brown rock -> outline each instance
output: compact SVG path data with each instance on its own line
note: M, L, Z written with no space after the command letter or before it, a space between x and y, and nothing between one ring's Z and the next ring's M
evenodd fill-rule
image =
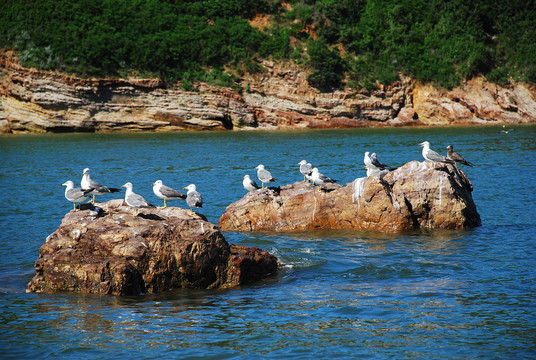
M134 217L131 207L123 206L123 200L113 200L106 203L98 204L99 212L87 204L83 210L66 214L59 228L49 236L40 249L40 255L36 262L36 274L27 286L27 292L46 292L67 291L113 295L135 295L143 293L155 293L180 288L222 288L235 286L258 280L277 270L278 262L274 256L257 248L229 245L218 228L201 216L180 208L170 207L163 209L143 209Z
M437 165L427 162L412 161L397 169L384 175L381 180L377 177L358 178L352 183L344 186L333 184L320 191L313 185L301 182L277 188L263 189L250 192L241 199L229 206L219 220L219 227L225 231L282 231L328 229L352 229L386 231L386 232L420 228L435 229L460 229L480 226L481 220L471 196L472 186L462 171L450 165Z

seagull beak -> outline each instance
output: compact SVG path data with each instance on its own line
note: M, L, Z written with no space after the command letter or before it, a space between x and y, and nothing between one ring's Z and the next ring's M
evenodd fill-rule
M64 184L61 184L61 186L66 186L66 183L62 183Z
M187 187L182 188L185 189L187 189Z
M156 183L153 183L152 186L155 186Z
M124 185L120 186L123 187L127 187Z

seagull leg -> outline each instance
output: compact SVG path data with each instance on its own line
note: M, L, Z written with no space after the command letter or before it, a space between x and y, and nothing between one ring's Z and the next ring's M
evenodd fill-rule
M166 208L167 206L167 199L164 199L164 207L162 208Z
M76 203L73 203L73 211L76 211Z

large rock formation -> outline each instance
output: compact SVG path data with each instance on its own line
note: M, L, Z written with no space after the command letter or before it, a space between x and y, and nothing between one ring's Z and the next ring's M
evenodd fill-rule
M143 293L155 293L178 288L222 288L240 285L263 278L277 270L278 262L274 256L257 248L229 245L218 228L199 215L193 214L188 210L173 207L162 209L143 209L135 217L131 208L124 206L122 200L112 200L95 208L85 205L85 209L78 212L72 211L65 216L60 227L48 237L40 249L40 255L36 263L36 274L27 286L27 291L40 292L71 291L75 292L117 295L135 295Z
M320 191L313 185L301 182L277 188L263 189L250 192L240 200L228 206L226 210L219 220L219 227L225 231L282 231L328 229L351 229L384 231L388 232L410 229L460 229L481 226L480 217L471 196L472 184L461 170L451 165L442 165L425 162L412 161L399 168L380 177L371 176L357 179L352 183L345 186L331 184Z
M241 78L241 91L215 87L200 83L194 92L182 90L178 87L166 87L161 81L153 79L84 79L26 68L19 65L12 52L0 50L0 132L47 132L166 131L208 129L226 129L331 128L377 126L445 124L519 123L536 121L536 92L534 87L524 84L501 87L477 78L451 91L436 89L428 85L421 85L408 78L372 91L347 89L324 93L310 86L307 81L307 69L291 63L276 63L265 61L261 64L264 71Z

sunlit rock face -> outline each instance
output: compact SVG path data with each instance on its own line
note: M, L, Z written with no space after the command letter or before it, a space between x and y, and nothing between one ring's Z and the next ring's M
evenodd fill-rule
M278 231L342 229L374 230L387 232L414 229L461 229L481 226L481 221L472 198L472 184L461 170L451 165L435 164L428 162L412 161L393 171L377 176L358 178L352 183L345 186L333 184L319 188L303 182L296 183L276 188L256 190L248 193L240 200L228 206L226 210L219 220L219 227L225 231Z
M203 217L180 208L170 207L163 209L141 209L136 212L123 204L123 200L112 200L106 203L98 204L96 208L84 204L81 211L70 211L64 218L59 228L47 238L40 250L36 265L36 274L27 286L27 292L51 292L66 291L107 295L136 295L146 293L156 293L181 288L215 289L243 285L263 278L278 270L278 261L274 256L257 248L229 245L218 228Z
M194 84L195 91L184 91L179 84L168 86L158 79L86 79L25 68L19 65L12 53L0 50L0 132L76 132L151 131L258 129L345 128L372 126L523 123L536 121L536 92L533 87L523 84L501 87L487 82L482 78L476 78L452 90L437 89L430 85L417 83L406 77L389 85L380 85L373 90L347 88L323 93L307 83L307 70L293 63L263 61L263 71L253 74L245 74L238 84L239 89L223 88L200 83Z

